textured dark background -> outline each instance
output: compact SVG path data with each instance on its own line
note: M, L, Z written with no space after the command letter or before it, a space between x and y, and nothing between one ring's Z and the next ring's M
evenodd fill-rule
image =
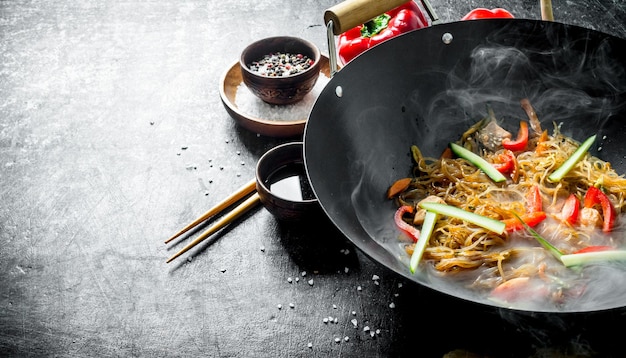
M0 356L15 357L357 357L440 356L458 349L489 356L625 356L620 327L589 331L556 318L548 318L549 330L535 330L537 320L546 325L546 317L503 315L427 291L402 279L365 257L329 225L299 226L280 224L261 206L170 265L164 261L183 245L164 246L164 240L252 177L257 158L269 148L291 139L266 138L238 127L223 108L218 91L220 78L248 43L267 36L290 35L308 38L327 53L323 12L337 1L221 0L77 1L3 0L0 9ZM626 5L623 0L554 2L555 20L626 37ZM443 22L456 21L473 7L505 7L521 18L540 19L539 1L431 1ZM591 323L624 324L623 312L588 317Z

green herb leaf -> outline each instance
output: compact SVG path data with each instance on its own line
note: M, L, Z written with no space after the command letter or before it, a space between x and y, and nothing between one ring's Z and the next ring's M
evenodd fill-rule
M513 212L513 214L522 224L529 233L545 248L556 258L560 260L563 255L561 251L559 250L545 239L525 222L521 218L519 215Z

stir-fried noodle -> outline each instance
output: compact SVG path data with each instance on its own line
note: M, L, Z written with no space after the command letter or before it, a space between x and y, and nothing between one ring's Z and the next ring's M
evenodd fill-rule
M559 182L551 182L547 177L579 148L580 142L561 134L559 126L555 124L551 134L541 128L539 122L527 101L522 101L529 115L530 127L528 141L523 150L509 151L502 146L501 133L512 135L498 126L492 114L469 129L457 143L496 165L502 165L504 160L510 160L506 183L497 183L487 177L485 173L465 159L457 158L447 151L439 158L425 157L417 146L410 147L415 164L410 184L395 197L400 206L408 205L416 207L421 200L434 200L498 220L507 221L516 220L513 213L522 214L538 210L545 212L545 219L534 226L538 232L564 253L572 253L589 246L604 245L623 247L623 238L602 231L602 210L599 206L583 209L575 220L569 221L564 218L563 206L570 194L575 194L582 209L586 192L593 186L600 187L610 200L618 216L625 212L626 177L617 174L609 163L587 153ZM423 254L422 264L432 264L436 272L450 274L484 267L477 285L492 288L514 278L545 277L550 275L549 255L523 230L507 230L501 235L456 218L441 216ZM403 219L419 228L419 214L404 215ZM541 208L529 208L536 204L528 202L537 188L539 195ZM407 254L412 254L415 243L406 243Z

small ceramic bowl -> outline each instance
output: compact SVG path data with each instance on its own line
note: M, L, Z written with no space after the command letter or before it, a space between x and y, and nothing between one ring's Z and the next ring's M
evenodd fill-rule
M241 54L239 61L242 75L243 81L250 91L267 103L281 105L294 103L300 100L313 89L319 76L321 54L319 48L309 41L297 37L277 36L259 40L247 46ZM309 67L296 73L283 76L270 76L263 74L266 72L253 70L249 67L253 62L257 62L268 55L278 53L296 55L301 54L314 61Z
M279 145L266 152L259 160L256 167L256 186L261 202L268 211L280 220L293 221L315 219L322 213L322 209L309 184L303 158L303 142L292 142Z

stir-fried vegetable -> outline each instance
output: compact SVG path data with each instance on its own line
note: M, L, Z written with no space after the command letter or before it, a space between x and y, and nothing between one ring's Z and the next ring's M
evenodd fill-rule
M506 138L502 140L502 146L506 149L513 151L520 151L525 149L528 143L529 132L528 127L528 123L524 121L520 121L520 128L516 140L511 140L510 138Z
M580 209L579 201L575 194L571 193L566 200L563 206L560 217L564 221L570 224L574 224L577 222Z
M506 181L506 177L494 167L494 166L478 155L463 147L455 143L450 143L450 147L454 154L455 154L459 157L464 159L471 163L477 167L481 170L495 182L501 182Z
M397 227L414 241L418 241L420 235L420 231L414 226L408 223L403 220L403 215L406 213L413 213L415 207L408 205L404 205L397 209L394 216L394 221Z
M526 229L539 243L541 245L550 252L553 256L559 260L561 260L562 252L539 234L534 230L517 214L513 213L516 218Z
M615 250L606 246L594 246L583 249L571 254L564 254L524 222L521 217L514 213L516 217L533 237L556 258L563 263L564 266L569 267L587 264L597 262L620 261L626 261L626 250Z
M589 149L595 140L597 135L593 135L586 139L576 150L558 169L548 176L548 180L552 182L557 182L561 180L586 154Z
M431 211L427 211L422 225L421 234L419 239L416 244L412 255L410 261L410 269L411 273L415 273L418 265L422 257L431 235L435 226L438 217L437 213Z
M505 229L505 225L503 222L484 216L458 208L450 205L430 202L420 202L419 206L428 211L434 212L438 214L457 218L474 224L499 234L503 233Z
M565 266L568 267L581 265L600 262L619 261L626 261L626 250L607 250L601 251L579 253L562 255L560 259Z
M584 206L587 208L592 208L595 204L600 204L602 209L603 214L603 225L602 230L605 232L610 232L613 228L616 217L616 213L614 208L610 200L601 190L594 186L591 186L588 190L585 196L584 201Z

